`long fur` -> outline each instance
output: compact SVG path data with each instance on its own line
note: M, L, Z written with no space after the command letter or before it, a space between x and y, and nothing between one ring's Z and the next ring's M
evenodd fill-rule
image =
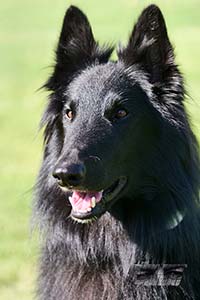
M111 299L138 299L200 299L200 229L199 206L199 167L198 146L189 124L187 115L184 108L184 100L185 94L182 77L174 61L173 50L167 36L164 42L166 46L162 53L158 53L163 45L163 35L167 35L166 30L162 22L162 16L157 7L151 6L143 12L133 31L127 47L118 53L124 72L129 80L133 80L142 87L149 98L148 105L163 131L162 137L149 158L140 166L146 173L131 200L125 197L116 203L113 208L91 224L78 224L69 217L71 207L66 201L66 196L54 182L51 174L63 148L64 133L60 115L64 105L64 96L66 92L66 88L83 70L107 63L113 48L102 49L94 42L92 33L87 21L80 11L73 8L69 9L66 15L71 20L70 27L65 19L57 51L56 65L53 73L45 86L51 92L48 105L42 120L42 124L45 128L44 136L45 144L44 156L36 187L36 198L34 210L35 218L40 225L43 233L42 255L40 261L40 272L38 282L38 298L42 300ZM137 286L134 282L134 264L187 264L181 285L177 287ZM169 216L176 219L176 211L182 212L183 220L171 229L167 227ZM75 32L79 28L80 18L84 29L79 33L77 40L63 43L63 34L70 40L70 32ZM153 28L153 37L147 30L149 19L162 25L157 33L158 27ZM155 59L153 55L157 55L155 68Z

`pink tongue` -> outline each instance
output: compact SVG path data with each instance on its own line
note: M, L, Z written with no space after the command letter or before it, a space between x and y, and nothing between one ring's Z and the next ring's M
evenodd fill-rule
M69 197L69 200L71 204L74 211L83 212L87 212L88 208L90 211L96 204L97 203L101 201L102 195L102 191L100 192L86 192L74 191L71 197Z

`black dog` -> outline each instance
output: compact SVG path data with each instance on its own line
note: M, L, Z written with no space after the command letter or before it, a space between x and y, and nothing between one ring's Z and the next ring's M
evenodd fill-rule
M91 28L85 15L77 7L70 7L66 13L56 53L56 64L52 75L45 86L51 92L48 105L41 122L45 129L45 146L44 157L37 184L35 212L39 219L45 238L42 252L38 292L38 299L47 300L68 300L175 299L200 299L200 260L199 181L199 161L196 140L190 128L184 106L184 90L182 77L174 60L173 49L169 40L164 20L158 7L151 5L144 10L132 32L127 47L118 51L118 61L108 61L113 49L109 47L100 48L93 36Z

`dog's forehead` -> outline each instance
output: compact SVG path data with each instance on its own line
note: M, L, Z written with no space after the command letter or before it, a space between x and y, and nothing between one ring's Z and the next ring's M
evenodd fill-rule
M118 93L128 85L128 79L122 67L118 63L110 62L104 65L99 65L91 67L85 70L72 81L67 90L67 94L71 97L69 98L75 101L77 100L79 101L92 98L94 104L95 100L103 99L109 93Z

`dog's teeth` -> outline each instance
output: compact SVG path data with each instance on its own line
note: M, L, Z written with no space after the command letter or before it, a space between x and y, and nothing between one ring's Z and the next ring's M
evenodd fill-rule
M69 201L72 201L72 197L70 196L68 197Z
M87 212L90 212L92 209L90 206L87 210Z
M94 197L92 197L91 202L92 202L91 205L93 209L96 205L96 198Z
M86 209L82 210L79 210L79 212L84 213L88 212L87 211L87 209L85 210Z

